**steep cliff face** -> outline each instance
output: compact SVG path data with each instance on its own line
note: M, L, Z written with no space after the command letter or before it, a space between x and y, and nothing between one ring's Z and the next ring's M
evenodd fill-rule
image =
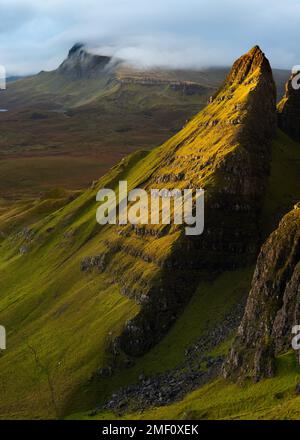
M279 127L293 139L300 142L300 86L299 73L294 73L287 82L286 87L285 95L284 96L278 105L278 115Z
M110 63L112 63L112 58L107 56L102 56L94 54L89 53L85 48L84 44L80 43L76 43L70 50L68 56L59 67L56 71L60 74L68 75L71 79L90 78L96 77L105 74L105 69L107 70Z
M277 230L273 232L262 248L258 259L250 293L244 315L228 359L224 366L224 376L233 379L252 377L255 381L267 377L271 377L274 373L274 358L276 354L286 351L291 348L292 334L292 326L300 324L300 207L298 203L292 211L283 218Z
M146 189L165 189L204 188L206 192L205 201L205 230L201 236L187 237L182 227L166 225L138 225L134 228L129 227L117 228L111 233L106 252L111 255L110 249L118 250L118 256L111 258L107 271L113 273L123 292L141 305L141 313L133 320L128 322L118 342L122 350L133 355L140 355L158 341L181 312L202 276L212 276L221 270L232 269L254 260L259 245L260 235L257 219L260 214L261 203L269 168L271 142L276 128L275 87L269 63L260 49L256 47L240 58L234 65L223 86L211 100L210 104L175 136L157 151L155 161L150 164L145 163L146 174L141 186Z

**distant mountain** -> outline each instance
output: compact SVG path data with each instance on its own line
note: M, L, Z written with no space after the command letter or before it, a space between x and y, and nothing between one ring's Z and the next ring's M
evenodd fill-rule
M57 73L68 76L73 79L80 79L85 78L100 77L114 70L115 66L108 67L109 64L113 62L111 57L94 55L90 53L85 50L84 44L80 43L76 43L70 50L67 59L61 64L57 70Z
M0 108L9 110L5 113L1 113L0 124L1 132L7 134L0 139L0 157L6 160L0 162L0 192L5 197L30 197L58 186L70 189L78 189L88 186L92 180L100 177L127 154L142 148L149 149L159 145L178 130L207 103L209 96L213 94L224 75L224 71L206 72L153 70L145 72L128 66L122 61L89 53L82 44L77 44L70 49L67 59L53 72L44 72L8 84L7 90L0 94ZM40 173L41 166L45 173Z
M1 99L2 105L11 109L23 107L41 107L51 109L66 109L99 102L104 99L119 99L120 93L134 95L137 103L142 99L144 106L155 105L156 99L163 97L168 102L159 104L166 105L173 101L177 102L182 94L189 103L195 95L205 100L223 83L229 68L213 68L202 70L184 70L158 69L141 70L128 65L125 61L111 57L90 53L82 43L76 43L70 50L67 57L57 69L51 72L41 72L37 75L26 78L11 85ZM274 76L278 86L279 96L282 96L288 72L275 69Z
M187 100L192 95L201 95L207 98L215 89L222 79L223 71L216 71L212 78L204 71L199 72L187 71L168 71L160 69L145 71L135 69L127 65L124 61L110 57L93 54L88 51L82 43L76 43L69 51L68 56L58 68L51 72L41 72L37 75L29 77L12 85L2 99L3 104L10 108L40 106L51 109L76 107L96 102L103 98L116 96L120 92L131 91L133 85L137 85L138 90L132 90L137 100L145 95L149 101L155 102L155 97L150 96L154 91L155 95L159 94L164 95L167 101L178 100L178 92L183 93ZM159 90L153 90L155 85ZM138 86L143 86L141 91Z
M18 80L23 79L26 77L24 76L10 76L6 78L7 83L10 83Z

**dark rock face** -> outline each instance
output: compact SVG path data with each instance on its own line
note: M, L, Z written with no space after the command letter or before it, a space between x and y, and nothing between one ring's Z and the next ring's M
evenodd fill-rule
M250 293L247 303L245 313L229 356L223 368L224 376L235 380L251 377L256 381L274 375L274 359L275 355L290 349L292 340L292 326L300 324L300 210L296 205L294 210L285 216L276 231L272 233L268 240L263 246L259 255Z
M76 43L70 50L67 59L61 64L57 70L58 74L67 75L74 79L87 78L91 78L96 77L103 74L103 73L108 66L111 61L111 57L106 56L102 56L90 53L86 50L84 44L80 43Z
M69 57L70 57L81 49L84 49L84 43L83 43L77 42L79 43L75 43L69 51L68 56Z
M298 80L299 73L292 75L286 85L286 91L284 97L278 105L278 117L279 127L294 140L300 141L300 77Z

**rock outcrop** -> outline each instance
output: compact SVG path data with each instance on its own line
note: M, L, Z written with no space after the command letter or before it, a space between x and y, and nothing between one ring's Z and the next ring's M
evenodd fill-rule
M110 267L123 292L141 305L141 312L132 320L128 322L119 340L119 347L128 354L136 356L145 352L158 342L183 310L201 278L216 275L219 271L234 269L255 260L261 243L258 223L270 162L271 142L276 130L276 93L270 65L262 51L257 46L235 63L224 85L212 99L210 104L176 135L161 147L157 156L157 164L143 181L142 186L149 192L151 188L164 189L204 188L206 192L205 201L205 230L201 236L186 236L183 227L166 225L126 226L113 237L112 232L110 243L118 242L118 261L114 257ZM168 176L179 176L175 180Z
M286 87L286 91L284 96L278 105L278 119L279 127L294 140L300 141L300 73L294 73L287 82Z
M250 377L256 381L274 375L275 371L274 359L277 354L284 352L291 348L293 325L300 325L300 212L299 205L295 205L294 209L282 219L277 230L273 232L262 248L257 263L248 300L243 318L229 356L223 368L225 378L240 380Z

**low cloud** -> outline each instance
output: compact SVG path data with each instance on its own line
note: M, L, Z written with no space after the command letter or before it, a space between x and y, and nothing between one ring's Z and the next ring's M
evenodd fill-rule
M138 0L48 0L44 2L37 0L0 0L0 14L1 18L0 31L0 61L11 74L26 74L55 68L62 61L71 45L78 41L82 41L98 52L116 56L147 67L162 65L172 67L200 67L228 65L237 57L255 44L259 44L266 53L274 67L283 67L287 68L300 63L300 51L297 38L300 22L300 4L298 0L267 0L263 2L256 0L153 0L149 2Z

